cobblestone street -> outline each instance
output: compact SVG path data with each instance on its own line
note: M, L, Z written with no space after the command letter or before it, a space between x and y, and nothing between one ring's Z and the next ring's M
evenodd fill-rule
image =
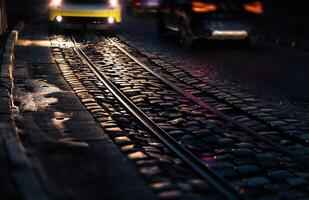
M278 25L263 24L261 29L254 37L256 44L250 46L238 41L197 40L192 47L184 47L178 44L179 37L169 32L164 38L157 36L156 13L136 13L129 15L123 11L123 22L113 30L85 30L59 29L46 23L45 11L42 7L39 15L17 25L9 36L2 54L0 88L1 101L0 124L0 199L52 200L65 199L149 200L256 199L260 200L273 199L309 199L309 83L308 52L300 48L282 45L282 39L291 33ZM305 41L298 34L291 38ZM270 36L278 39L270 41Z
M197 44L195 48L187 49L179 46L172 35L171 37L163 40L157 37L156 32L156 24L154 16L149 15L145 15L143 19L127 16L127 22L119 29L125 42L139 49L148 53L163 56L165 60L174 62L178 66L187 71L192 71L192 75L204 77L205 81L223 88L227 88L235 93L245 93L264 102L276 107L280 110L303 119L308 119L308 98L309 94L306 85L308 85L308 54L300 51L288 49L262 40L256 48L250 48L233 43L219 42L211 42L207 41ZM274 25L273 29L277 28Z

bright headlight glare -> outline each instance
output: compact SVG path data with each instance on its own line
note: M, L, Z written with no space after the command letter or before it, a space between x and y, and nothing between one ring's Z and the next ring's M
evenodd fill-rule
M50 3L50 7L57 7L61 6L62 2L62 0L51 0Z
M56 19L57 22L61 22L63 18L61 17L63 16L57 16Z
M115 8L119 6L118 0L109 0L109 5L113 8Z
M112 17L108 17L108 22L109 24L113 24L115 21L116 20Z

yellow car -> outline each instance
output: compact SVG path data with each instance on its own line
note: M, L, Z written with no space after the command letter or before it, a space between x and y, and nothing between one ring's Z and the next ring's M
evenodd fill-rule
M70 27L78 25L93 27L98 28L108 28L116 24L120 23L122 19L121 12L121 5L119 4L119 0L51 0L49 4L49 20L52 24L56 25L60 25L62 27Z

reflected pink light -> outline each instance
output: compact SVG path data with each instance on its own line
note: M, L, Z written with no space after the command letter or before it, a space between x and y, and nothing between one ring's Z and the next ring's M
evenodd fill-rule
M185 103L190 102L190 100L186 99L180 99L177 101Z
M214 160L216 159L212 156L206 156L201 159L207 163L216 161Z

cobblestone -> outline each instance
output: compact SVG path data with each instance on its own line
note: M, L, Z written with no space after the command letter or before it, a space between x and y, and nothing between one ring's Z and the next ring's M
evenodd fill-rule
M255 177L257 178L253 178L246 180L246 184L247 182L248 186L253 187L259 187L264 186L271 183L270 180L266 179L268 178L262 177Z
M282 170L278 171L274 171L269 173L268 175L272 178L276 180L285 180L285 179L293 177L293 173L292 175L290 172Z
M239 130L233 125L226 122L195 103L187 99L180 94L171 90L139 66L131 63L123 63L119 51L111 45L106 45L106 41L102 39L101 43L93 48L91 42L80 46L85 45L85 51L95 63L99 62L98 55L109 62L113 63L114 68L110 67L109 68L103 67L99 69L104 72L113 80L122 80L129 83L129 85L118 84L119 88L140 107L148 115L157 122L160 127L170 133L179 142L203 161L218 174L229 181L242 180L249 186L253 188L258 187L260 191L240 187L240 194L250 197L258 195L261 191L266 193L267 191L263 186L270 184L272 179L268 179L266 172L277 169L284 164L293 170L295 166L287 162L287 158L278 153L270 146ZM154 158L161 164L172 163L176 160L161 154L155 149L145 148L136 155L132 150L132 146L127 147L128 157L136 160ZM150 165L141 169L141 173L148 177L154 176L155 177L160 176L165 171ZM114 98L109 97L105 99L111 102L100 104L110 113L116 113L119 108L115 108ZM244 118L236 116L242 122L246 122L248 126L253 126L257 129L261 129L265 128L252 119ZM154 146L148 140L139 135L131 134L130 141L139 141ZM238 106L249 112L257 113L257 107L245 105L241 99ZM115 138L123 137L125 130L122 124L121 128L114 130L110 128L105 128L109 132L115 132L121 135L114 135ZM211 90L220 98L230 98L230 95L223 93L219 90ZM216 102L218 108L226 112L231 110L229 106ZM197 90L189 90L195 95L205 95ZM129 126L135 129L139 127L137 123L134 122ZM139 73L138 77L134 78L128 73ZM248 95L239 94L234 94L244 98L249 99ZM218 163L223 161L229 163L220 167ZM271 109L264 109L263 112L275 112ZM120 111L118 115L111 115L116 118L122 115ZM98 92L95 88L91 88L90 92ZM138 158L141 153L147 157ZM182 79L190 82L194 79L186 79ZM187 74L179 73L180 77ZM150 134L140 132L145 136ZM86 84L91 87L90 81ZM267 120L275 120L272 118L267 118ZM103 55L109 55L106 59ZM258 170L259 174L255 174ZM186 191L187 189L181 188Z
M132 122L132 117L127 114L109 93L95 78L86 78L91 75L86 67L82 70L86 73L83 80L81 79L82 83L87 85L88 90L84 91L82 96L80 97L84 104L90 109L94 110L98 109L97 105L102 106L103 110L98 112L102 114L98 114L94 117L101 123L101 127L105 129L115 142L119 144L122 151L127 154L128 158L134 162L139 166L139 171L151 182L156 182L156 180L161 180L165 177L171 176L171 179L182 177L195 177L182 166L183 165L182 161L169 155L172 153L165 146L153 139L150 139L151 135L146 131L140 130L136 131L134 130L142 128L136 122ZM186 195L199 196L196 189L190 190L188 184L176 179L171 182L177 182L176 186L172 188L166 189L166 193L171 192L176 190L182 194L186 191ZM129 85L131 85L134 90L130 89L127 94L134 95L133 99L147 98L149 94L137 95L136 94L138 90L135 89L144 85L140 85L134 86L138 81ZM163 123L167 121L164 115L160 116L157 115L155 120L160 121L161 125L165 128L177 131L171 124ZM180 115L176 112L173 117L177 118ZM116 73L112 75L114 78L119 75ZM78 68L78 70L73 71L76 73L83 68ZM172 100L169 98L165 97L164 100ZM138 104L142 104L145 102L138 102ZM93 94L89 96L88 92ZM95 98L95 102L91 100ZM185 174L183 176L178 173ZM137 142L140 145L136 145ZM202 194L205 191L201 191ZM96 87L101 89L96 89ZM167 91L162 92L166 93Z
M287 129L282 127L286 127L284 120L281 120L280 117L274 117L280 115L280 113L272 108L265 108L265 104L264 104L244 93L238 92L234 92L234 87L232 90L223 84L212 84L212 82L207 82L210 79L206 77L198 76L202 73L196 73L197 69L196 71L189 63L189 67L185 65L181 65L177 62L173 62L169 59L165 57L161 59L161 62L156 62L156 60L149 59L163 68L162 69L162 73L165 70L171 73L172 76L178 77L180 81L192 79L192 77L199 77L201 82L193 85L199 89L203 89L203 91L225 101L227 99L232 100L231 103L239 107L252 116L265 120L265 122L272 126L276 128L281 128L287 135L291 126L295 126L290 124ZM260 131L267 128L265 127L267 126L259 124L261 122L251 121L247 121L248 125L254 129ZM162 59L166 61L165 63L171 63L169 64L161 65ZM294 137L294 141L301 142L304 140L295 138ZM221 108L224 110L231 110L224 106ZM244 103L245 102L249 102L251 105ZM216 102L211 100L209 102ZM291 120L296 122L297 120ZM294 146L291 143L290 146ZM173 67L169 65L174 65ZM204 80L208 80L206 82Z

